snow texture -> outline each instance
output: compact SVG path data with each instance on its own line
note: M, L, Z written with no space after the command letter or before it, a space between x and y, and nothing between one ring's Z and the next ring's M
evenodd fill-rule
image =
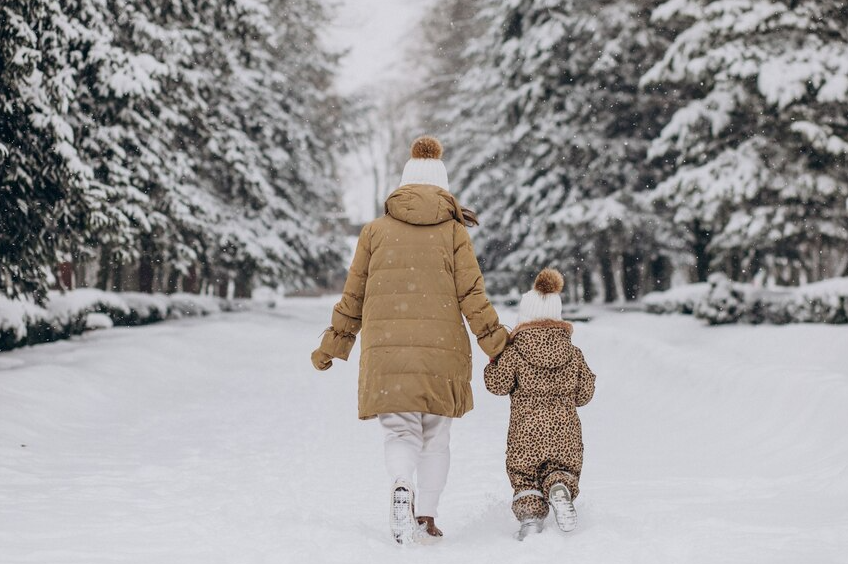
M356 421L358 346L348 362L336 362L328 373L315 373L309 361L334 299L286 299L278 310L90 333L76 340L0 354L0 559L4 562L83 564L167 562L171 564L249 563L535 563L563 559L573 563L838 564L848 555L848 446L843 431L848 428L845 327L818 325L704 328L691 317L593 311L593 322L576 324L574 338L598 376L595 400L581 411L586 455L577 507L580 525L572 534L560 534L549 517L545 532L519 543L510 536L519 527L510 510L511 492L503 465L509 401L487 394L482 384L483 353L474 351L475 409L452 427L452 466L438 521L446 536L440 545L402 549L388 537L388 482L384 474L382 433L377 423ZM505 322L514 319L515 310L501 310Z

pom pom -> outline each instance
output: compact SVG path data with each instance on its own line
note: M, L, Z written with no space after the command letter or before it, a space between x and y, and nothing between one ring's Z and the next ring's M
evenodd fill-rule
M534 284L534 289L542 295L549 294L559 294L562 290L564 286L564 281L562 275L557 271L550 268L546 268L539 273Z
M428 136L424 136L416 139L413 143L411 150L411 156L415 159L440 159L442 155L443 151L441 143L436 138Z

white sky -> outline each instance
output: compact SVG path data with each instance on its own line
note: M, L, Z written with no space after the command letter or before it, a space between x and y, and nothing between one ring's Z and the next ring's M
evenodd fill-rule
M327 41L332 48L349 49L349 53L342 59L337 83L340 94L349 95L380 82L387 77L396 76L404 70L399 66L405 47L404 39L433 0L337 0L336 19L327 36ZM341 185L347 210L353 221L364 221L372 219L374 207L374 187L354 156L348 156L340 162Z
M350 48L350 53L343 59L338 82L339 90L344 94L348 94L377 81L391 72L392 64L397 62L402 54L404 37L420 18L424 10L434 0L337 0L338 4L336 20L330 31L328 39L331 45L338 48Z

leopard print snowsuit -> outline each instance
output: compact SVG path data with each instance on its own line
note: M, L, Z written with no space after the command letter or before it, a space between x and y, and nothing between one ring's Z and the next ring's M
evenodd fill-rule
M588 367L580 349L571 343L572 325L564 321L540 320L519 325L513 332L510 343L496 362L489 364L484 371L486 388L495 395L511 395L511 412L508 432L506 468L515 496L511 507L517 519L544 518L548 513L548 491L557 482L565 483L574 498L579 494L578 484L582 467L583 449L581 424L575 408L587 404L594 394L595 376Z

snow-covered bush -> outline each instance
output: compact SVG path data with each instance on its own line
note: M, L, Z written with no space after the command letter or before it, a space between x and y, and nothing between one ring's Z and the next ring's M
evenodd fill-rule
M215 297L183 293L177 293L168 297L171 303L171 316L177 318L185 316L203 316L221 312L222 311L221 300Z
M102 313L108 315L115 325L124 325L123 320L130 315L130 309L118 294L91 288L83 288L63 293L54 291L48 294L47 310L51 324L58 338L64 338L81 333L86 330L86 318L89 313Z
M838 324L848 323L848 278L832 279L795 288L758 288L753 285L733 282L721 273L710 276L709 282L680 287L664 292L655 292L642 299L647 312L656 314L669 313L693 314L713 325L741 322L756 324L763 323L779 324L808 322Z
M826 280L801 287L793 292L793 299L786 304L786 311L797 322L848 323L848 278L838 278Z
M27 300L12 300L0 295L0 351L9 349L26 344L30 338L35 338L39 335L49 331L48 313L32 302Z
M736 323L745 315L747 296L744 285L732 282L724 274L714 274L709 277L709 290L706 296L697 303L694 309L695 317L706 320L712 325Z
M172 304L168 296L159 294L149 294L133 292L126 292L119 295L130 309L130 313L126 320L126 325L139 325L163 321L168 318L172 309Z
M698 302L705 298L710 288L710 283L697 283L694 284L682 286L661 292L653 292L645 296L642 300L642 302L649 313L659 314L672 313L692 314Z
M86 315L85 322L85 330L92 330L105 329L112 328L114 325L112 319L107 315L103 313L90 313Z
M132 326L148 324L185 316L203 316L224 311L240 311L250 308L250 303L241 300L226 302L214 297L184 293L171 295L135 293L114 293L88 288L84 288L66 292L49 292L46 307L42 308L27 300L12 300L0 295L0 351L68 338L93 329L100 329L115 326Z

